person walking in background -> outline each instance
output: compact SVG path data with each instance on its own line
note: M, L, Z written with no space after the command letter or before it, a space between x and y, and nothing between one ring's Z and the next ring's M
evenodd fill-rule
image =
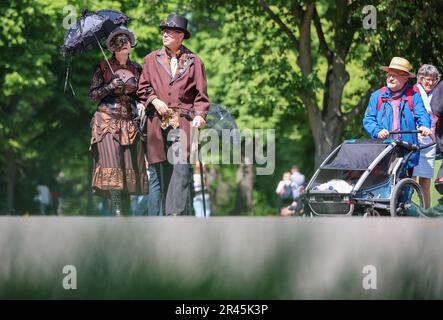
M438 70L434 65L425 64L420 67L417 73L418 81L414 88L421 96L426 110L431 118L431 130L434 135L435 133L435 128L438 118L438 117L433 114L430 105L434 89L440 80L440 74ZM413 177L418 177L420 186L422 187L424 198L425 208L429 208L431 201L431 194L430 190L431 180L434 174L435 159L436 153L436 147L435 145L420 151L420 156L418 165L413 169ZM419 134L418 139L419 144L424 145L432 143L434 141L429 137L425 137Z
M299 172L299 170L298 166L294 165L293 165L291 169L291 178L293 190L293 199L295 199L299 197L301 193L301 190L305 181L305 176Z
M50 192L49 188L45 185L38 185L36 189L37 193L37 195L32 199L39 204L39 214L41 215L45 215L48 213L48 209L50 202Z
M294 198L293 197L293 183L291 179L291 173L286 171L283 175L282 179L278 184L277 188L276 189L276 193L279 197L280 201L280 210L286 207L292 203Z

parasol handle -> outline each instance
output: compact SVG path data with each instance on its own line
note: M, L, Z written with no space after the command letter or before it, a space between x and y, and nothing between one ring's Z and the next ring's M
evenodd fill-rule
M69 76L71 65L72 58L70 58L67 68L66 73L64 88L64 92L66 92L66 87L69 82L70 89L75 97L75 92L73 88L70 79L69 81Z
M115 74L115 73L110 64L102 47L99 40L97 38L95 34L95 32L93 32L94 37L96 40L105 59L113 75Z

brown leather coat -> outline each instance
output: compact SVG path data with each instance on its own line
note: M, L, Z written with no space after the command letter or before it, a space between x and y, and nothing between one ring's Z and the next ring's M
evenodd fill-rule
M152 164L166 160L165 143L163 137L161 125L161 117L157 112L151 102L156 98L165 102L169 108L177 110L180 115L179 122L180 129L184 130L188 139L183 141L186 154L189 155L190 143L190 126L193 118L197 115L206 116L209 108L209 103L204 65L198 56L182 45L178 59L178 69L174 76L171 75L170 58L166 48L164 47L147 55L144 59L143 69L141 74L137 93L140 100L147 109L148 117L147 124L148 162Z

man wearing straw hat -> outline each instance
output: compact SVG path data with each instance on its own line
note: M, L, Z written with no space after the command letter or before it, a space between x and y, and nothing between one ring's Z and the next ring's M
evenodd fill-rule
M363 121L364 128L373 139L385 139L389 137L389 131L408 130L420 130L423 136L427 136L431 134L431 123L429 115L424 106L420 94L413 91L412 87L408 82L409 78L414 78L415 74L411 72L412 67L409 61L400 57L394 57L391 61L389 66L384 66L380 68L386 72L386 86L372 93L365 114ZM403 134L401 135L394 135L393 138L397 138L414 144L418 143L417 134ZM411 157L408 163L407 170L411 169L418 164L419 157L419 153L415 152Z

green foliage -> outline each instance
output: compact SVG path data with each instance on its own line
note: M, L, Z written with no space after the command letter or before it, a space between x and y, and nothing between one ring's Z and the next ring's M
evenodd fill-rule
M96 106L87 97L94 66L103 58L98 50L69 58L61 56L59 47L63 42L65 30L62 25L66 15L65 6L72 5L79 16L83 8L93 10L109 8L122 11L132 18L128 26L136 32L138 43L130 58L141 64L144 55L162 46L158 25L171 11L183 14L190 18L191 39L185 43L201 57L206 66L209 96L213 102L223 104L236 117L239 128L276 128L276 172L271 176L256 176L254 182L254 214L275 214L278 203L275 188L283 173L296 163L308 179L314 170L313 156L315 148L305 106L300 97L301 92L312 90L320 112L324 111L328 62L321 50L315 27L311 24L312 73L303 77L297 62L299 54L287 36L255 0L220 1L195 0L179 1L143 0L113 1L22 0L2 2L0 8L0 165L4 172L0 177L0 193L5 195L10 182L11 156L14 164L14 206L17 212L34 212L32 197L38 184L56 185L55 177L62 171L65 175L63 188L66 210L72 214L94 213L98 200L90 197L90 159L88 150L90 138L89 122ZM349 16L343 21L337 18L342 7L324 0L315 3L328 47L340 53L344 43L350 42L349 52L344 57L349 80L346 84L341 99L341 112L351 111L371 89L384 83L384 77L378 66L387 64L394 55L406 56L412 62L415 70L423 63L433 63L442 70L443 64L442 56L443 30L439 14L442 9L440 2L427 0L415 1L377 1L377 30L364 30L361 26L365 1L353 1ZM219 166L219 180L210 185L217 214L228 214L235 206L236 171L239 166ZM299 34L293 13L293 5L296 1L268 1L271 8L298 38ZM360 114L346 125L340 139L363 137ZM75 95L68 88L64 91L66 68L70 61L71 67L70 79ZM7 201L1 201L0 211L7 212ZM224 188L223 196L217 197L217 188ZM347 36L352 28L357 28L351 38ZM307 1L299 1L303 9Z

